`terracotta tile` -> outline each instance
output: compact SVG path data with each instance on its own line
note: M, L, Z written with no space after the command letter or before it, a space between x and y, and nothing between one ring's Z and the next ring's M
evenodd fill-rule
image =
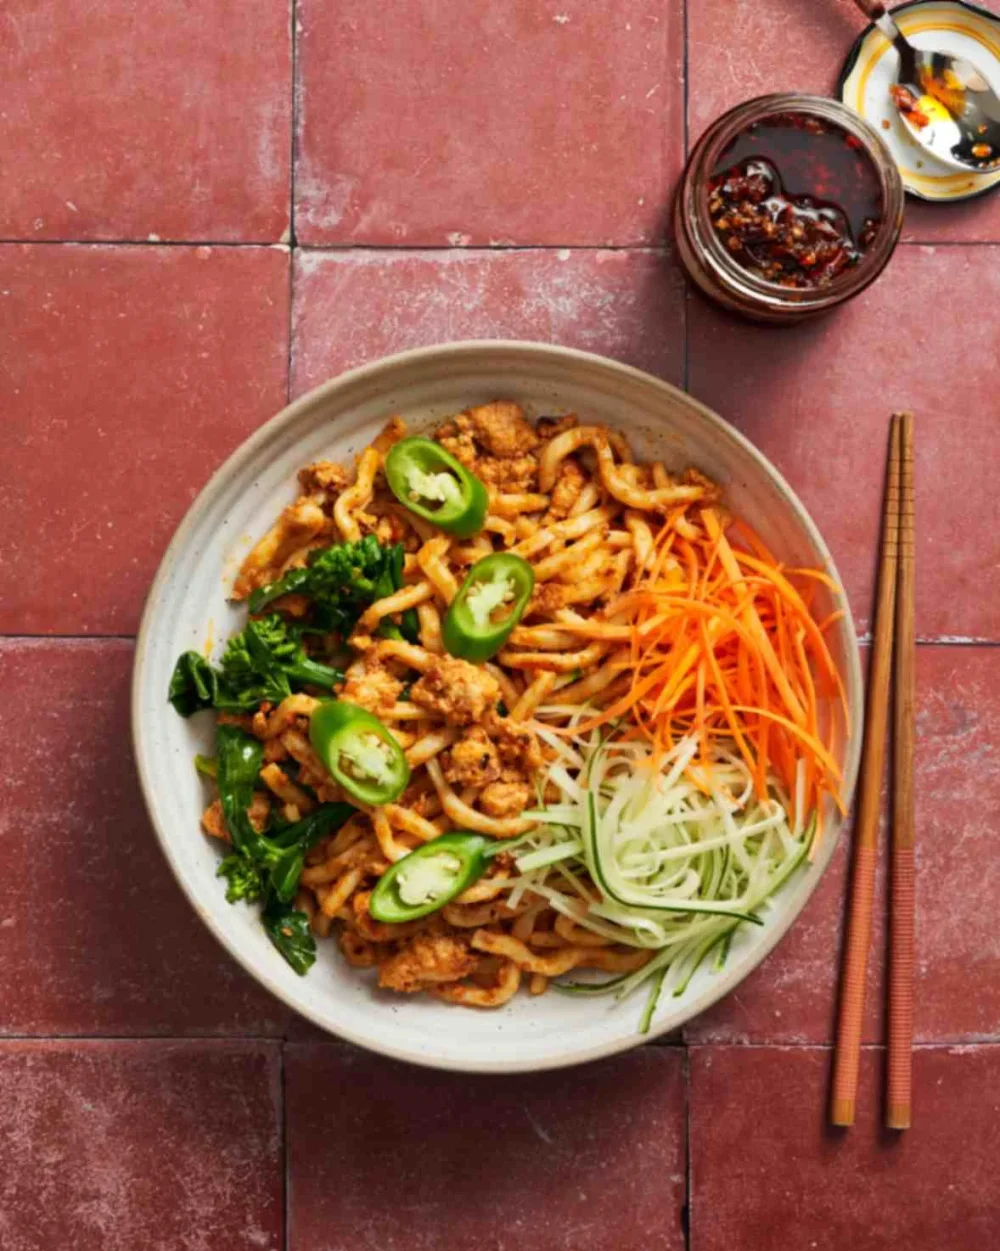
M993 247L902 247L881 279L848 308L803 328L763 328L736 321L693 294L689 300L690 390L746 433L789 479L823 532L845 581L859 626L868 627L890 411L909 407L916 412L917 575L917 629L922 637L1000 638L1000 537L981 521L993 511L992 477L986 468L996 463L994 337L989 317L968 316L968 309L991 309L1000 297L1000 270ZM937 298L932 316L919 314L930 292L962 291L961 299Z
M389 353L413 347L467 338L520 338L553 342L609 355L679 383L683 376L684 290L676 267L668 257L654 251L564 250L422 252L297 252L294 302L293 391L299 394L342 370Z
M882 1053L869 1049L862 1054L862 1095L857 1126L846 1132L827 1129L824 1118L832 1052L824 1049L712 1048L691 1051L692 1247L697 1251L788 1251L791 1247L816 1251L868 1250L904 1246L913 1251L992 1251L1000 1242L1000 1181L995 1166L1000 1048L918 1049L914 1055L914 1127L900 1135L881 1130Z
M123 641L6 641L0 641L0 734L7 745L0 783L0 844L5 848L5 869L0 881L0 1034L281 1034L289 1014L229 958L206 930L173 881L145 816L132 762L127 715L132 647Z
M46 1251L56 1245L76 1251L133 1251L137 1248L189 1248L193 1251L279 1251L282 1245L280 1059L276 1044L144 1042L0 1042L0 1100L5 1110L5 1129L0 1139L3 1203L0 1207L0 1240L6 1251Z
M17 153L16 176L7 176L0 202L0 237L23 239L279 240L288 229L290 208L291 58L288 6L284 3L242 4L235 0L211 0L179 7L170 0L154 0L138 9L128 0L93 0L85 5L67 5L57 0L7 0L0 23L0 59L5 67L4 107L0 112L0 152Z
M1000 862L993 853L993 815L1000 805L1000 650L990 647L924 645L918 649L916 854L918 865L915 1037L926 1042L1000 1041L1000 948L995 931L993 902L1000 890ZM833 1041L847 875L848 840L845 836L825 877L791 931L768 958L735 992L686 1027L686 1038L694 1042L828 1043ZM889 825L883 824L872 952L868 969L866 1042L882 1040Z
M916 854L918 870L917 917L917 1000L915 1026L918 1037L930 1040L1000 1040L1000 940L995 922L996 901L1000 894L1000 858L996 853L996 815L1000 810L1000 649L979 647L935 647L919 649L918 677Z
M680 1211L684 1202L684 1057L678 1049L648 1047L621 1058L563 1072L523 1076L483 1077L418 1070L336 1045L289 1045L286 1055L287 1136L289 1168L288 1251L367 1251L398 1246L420 1251L446 1246L453 1251L497 1251L501 1248L637 1251L684 1248Z
M744 100L774 92L802 92L830 96L851 43L866 23L851 0L827 0L822 4L789 6L780 0L733 4L730 0L699 0L688 7L688 122L692 145L715 117Z
M670 185L680 167L683 142L682 6L655 4L648 0L606 0L546 6L520 0L487 10L452 0L413 0L394 6L391 23L377 7L299 0L299 153L295 179L297 236L304 243L430 244L635 244L661 235Z
M699 0L688 5L688 122L692 143L718 115L738 103L764 93L793 91L832 96L840 70L854 40L865 27L865 21L851 0L826 0L821 4L788 5L784 0L762 0L734 5L731 0ZM948 204L927 204L908 197L903 238L920 241L1000 241L1000 193L979 200ZM1000 13L996 0L989 0L984 6Z
M29 246L0 246L0 341L4 342L3 367L5 454L0 500L5 515L23 518L31 539L21 543L10 528L0 544L0 631L12 633L128 633L135 629L148 586L169 537L196 493L219 463L248 433L285 404L286 395L289 257L280 249Z

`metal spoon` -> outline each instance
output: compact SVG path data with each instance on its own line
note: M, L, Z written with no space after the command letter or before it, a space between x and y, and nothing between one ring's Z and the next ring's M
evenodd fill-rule
M953 166L983 172L1000 167L1000 101L980 71L967 59L940 52L917 49L907 40L880 0L854 0L857 6L895 46L899 56L899 64L893 98L904 124L917 142L938 158Z

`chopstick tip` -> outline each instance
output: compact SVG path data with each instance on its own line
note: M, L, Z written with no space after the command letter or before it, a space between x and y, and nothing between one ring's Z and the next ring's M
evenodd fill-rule
M886 1110L885 1122L887 1129L900 1130L908 1129L911 1124L911 1110L909 1104L889 1104Z
M855 1100L842 1098L832 1100L830 1111L830 1121L832 1125L845 1128L853 1126L855 1118Z

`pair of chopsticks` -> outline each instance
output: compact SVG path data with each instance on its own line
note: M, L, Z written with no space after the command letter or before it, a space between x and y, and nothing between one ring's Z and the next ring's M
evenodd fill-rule
M915 691L913 421L911 413L896 413L892 418L884 504L880 568L865 723L864 760L854 840L854 857L830 1110L830 1122L841 1127L854 1124L878 845L878 828L893 654L895 659L892 803L892 872L889 970L886 1126L895 1129L908 1128L911 1116L911 1059L913 1023L914 906L914 699Z

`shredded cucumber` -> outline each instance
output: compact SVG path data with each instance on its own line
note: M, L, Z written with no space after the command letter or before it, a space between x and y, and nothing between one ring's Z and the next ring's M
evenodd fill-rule
M582 927L609 940L656 953L641 969L600 982L579 981L555 985L567 993L590 995L614 993L621 999L645 983L651 991L639 1028L646 1033L665 987L675 997L683 994L700 966L713 952L716 969L724 963L734 934L742 923L763 924L760 910L806 858L816 824L803 814L801 783L792 799L772 776L766 797L757 796L752 775L742 759L720 746L713 750L708 767L691 765L700 745L693 735L680 741L654 767L648 745L639 741L605 740L595 732L581 748L543 730L539 733L558 753L546 776L544 791L559 797L527 813L540 824L518 844L518 871L509 900L514 907L530 892Z

